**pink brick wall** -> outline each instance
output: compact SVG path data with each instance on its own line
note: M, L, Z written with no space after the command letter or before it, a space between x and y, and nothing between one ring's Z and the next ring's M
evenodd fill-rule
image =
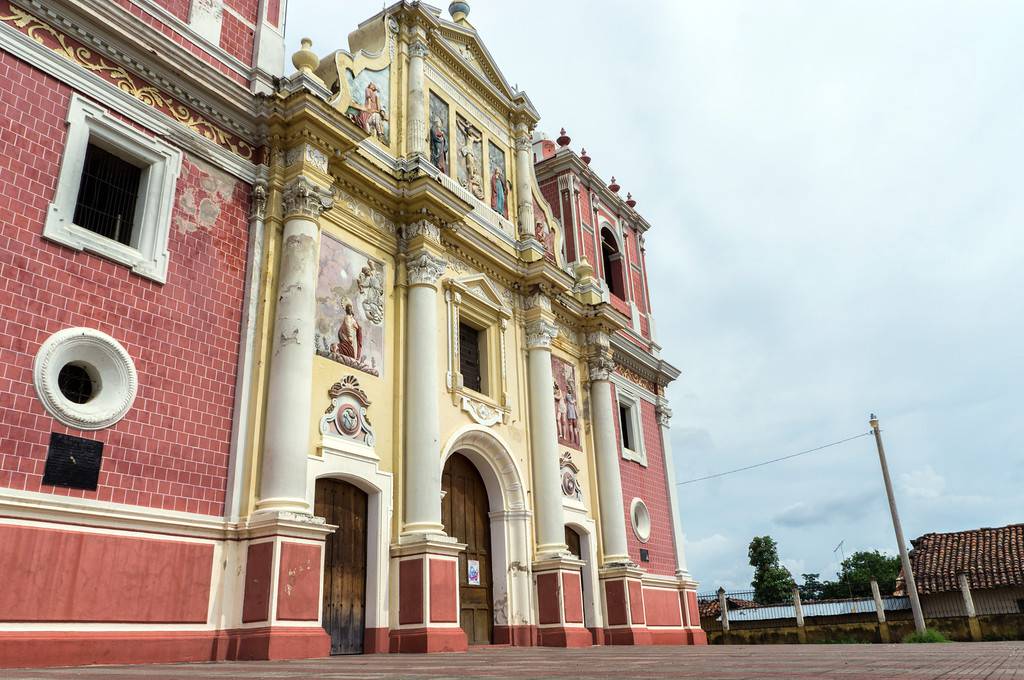
M666 472L660 432L654 405L641 400L641 417L647 463L646 468L638 463L621 458L621 445L619 449L623 496L623 517L625 522L629 553L632 560L651 573L665 575L674 575L676 567L672 519L666 483ZM651 518L651 532L649 540L642 544L633 532L629 506L634 497L640 498L647 505ZM614 418L617 442L622 442L619 430L618 406L616 397ZM650 562L641 562L639 551L642 546L650 551Z
M220 42L221 48L247 65L251 65L253 57L254 30L232 14L224 11L222 22Z
M0 487L217 515L223 512L243 288L249 188L186 157L179 181L169 243L170 261L167 284L161 285L131 273L127 267L41 239L47 205L53 200L61 156L70 89L5 53L0 53ZM32 385L32 360L43 341L55 331L75 325L95 328L115 337L133 357L139 376L138 397L125 418L109 429L84 433L64 426L47 415ZM104 442L103 463L97 492L41 486L50 431L84 436ZM192 198L205 196L216 185L218 213L211 223L197 226Z
M179 19L186 22L189 20L191 0L156 0L156 4L162 7Z

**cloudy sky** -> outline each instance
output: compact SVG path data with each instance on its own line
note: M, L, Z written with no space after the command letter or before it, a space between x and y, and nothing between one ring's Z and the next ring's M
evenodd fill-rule
M880 415L907 539L931 532L1024 522L1024 398L1024 53L1020 52L1024 4L1011 1L813 0L587 1L475 0L470 18L508 78L525 89L543 116L541 128L553 133L565 125L577 150L585 145L599 174L617 177L650 223L648 255L659 342L684 375L670 390L677 476L680 481L760 462L867 431L869 411ZM833 577L838 565L832 548L896 550L873 442L864 438L822 452L731 476L679 487L690 569L703 589L749 587L746 547L753 535L773 535L790 570ZM347 32L382 7L382 2L289 0L289 54L307 34L321 54L346 45Z

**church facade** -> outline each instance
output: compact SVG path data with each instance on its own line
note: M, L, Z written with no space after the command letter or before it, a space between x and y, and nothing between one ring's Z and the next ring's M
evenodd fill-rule
M703 644L694 581L687 572L672 467L666 387L680 372L659 356L644 258L648 224L615 182L598 177L564 132L552 140L536 128L541 117L525 93L509 85L468 19L469 3L452 2L447 14L422 2L399 1L355 28L346 48L320 53L306 40L284 68L284 0L45 0L0 0L0 225L0 305L5 328L0 350L0 566L0 666L308 657L356 653L464 651L470 645L553 646Z

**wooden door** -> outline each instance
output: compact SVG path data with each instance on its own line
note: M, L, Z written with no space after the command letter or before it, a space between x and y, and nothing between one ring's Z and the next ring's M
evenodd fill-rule
M323 625L331 639L331 655L363 653L365 625L365 604L367 549L367 521L368 495L349 483L336 480L319 480L316 485L315 502L315 513L339 528L326 539L325 554L323 600Z
M470 644L488 644L492 642L493 614L489 504L486 488L480 475L473 463L460 454L452 454L446 463L442 478L443 499L442 504L442 521L448 534L468 546L459 557L460 605L460 624L466 633ZM474 568L475 578L470 578L470 567Z

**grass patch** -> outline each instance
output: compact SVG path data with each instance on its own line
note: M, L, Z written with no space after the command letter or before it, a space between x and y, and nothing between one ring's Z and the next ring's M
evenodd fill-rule
M922 633L913 633L903 638L903 643L942 643L951 642L942 633L934 629L927 629Z

